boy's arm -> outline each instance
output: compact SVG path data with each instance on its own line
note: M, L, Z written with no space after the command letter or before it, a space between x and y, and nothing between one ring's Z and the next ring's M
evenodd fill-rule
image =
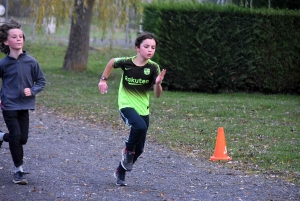
M106 82L113 69L114 62L114 58L110 60L106 66L100 79L98 86L98 88L101 94L103 94L107 92L107 90L108 86Z
M163 81L166 71L164 68L161 73L157 76L154 87L154 93L156 98L159 98L161 95L163 90L162 89L161 82Z
M161 96L162 92L162 88L161 83L156 83L158 84L155 84L153 88L154 88L154 93L156 98L159 98Z
M32 86L30 90L31 92L31 96L35 96L38 93L43 90L46 84L46 80L44 75L38 64L37 65L35 69L35 75L34 82L35 82L33 86L33 88Z

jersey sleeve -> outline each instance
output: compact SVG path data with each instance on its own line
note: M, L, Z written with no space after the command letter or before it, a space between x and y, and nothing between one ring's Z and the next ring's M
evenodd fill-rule
M115 58L114 61L113 67L116 68L121 68L125 66L123 65L133 57L118 57L120 58Z

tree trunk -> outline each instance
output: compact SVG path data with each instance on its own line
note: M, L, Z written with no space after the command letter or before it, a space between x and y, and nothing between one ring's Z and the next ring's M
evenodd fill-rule
M87 64L89 51L90 29L92 17L92 11L95 0L86 0L87 3L85 7L84 0L74 0L74 11L72 17L70 33L68 46L64 60L63 68L64 70L81 71L87 71Z

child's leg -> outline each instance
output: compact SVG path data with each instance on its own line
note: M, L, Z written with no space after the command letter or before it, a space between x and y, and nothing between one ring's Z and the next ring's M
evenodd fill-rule
M28 183L22 168L24 152L23 151L23 144L26 144L28 137L29 117L28 110L14 111L5 111L7 110L3 111L3 116L6 124L9 131L9 135L4 135L9 137L9 146L15 167L15 172L13 178L13 182L17 184L21 184L25 185Z
M29 125L29 111L27 110L23 110L19 111L18 117L18 121L21 133L21 144L24 145L26 144L28 139Z
M1 130L0 133L0 149L4 140L5 141L8 142L9 138L9 137L8 133L3 133Z
M121 163L124 169L128 171L131 171L133 166L133 159L135 154L135 150L136 146L140 141L146 134L147 130L147 125L142 117L132 108L122 108L120 112L122 118L127 125L130 126L130 132L129 137L125 143L126 143L126 148L122 150L122 158Z
M123 108L125 109L121 109L121 116L125 123L129 126L130 126L130 131L129 136L126 142L126 150L130 152L134 152L136 146L140 141L142 137L143 139L147 132L148 126L142 117L132 108Z
M120 161L119 165L114 173L114 177L117 179L116 184L116 185L121 186L126 186L127 184L125 180L126 172L126 171L122 166Z
M21 142L22 135L21 132L18 120L18 111L13 111L3 110L3 115L5 122L10 134L8 135L9 137L9 146L12 157L15 167L18 167L22 165L23 163L23 148Z
M143 153L146 139L146 133L142 136L141 136L140 140L137 144L135 148L135 154L133 159L133 163L135 163L138 157ZM149 115L145 116L142 116L142 117L144 120L147 126L148 129L149 125Z

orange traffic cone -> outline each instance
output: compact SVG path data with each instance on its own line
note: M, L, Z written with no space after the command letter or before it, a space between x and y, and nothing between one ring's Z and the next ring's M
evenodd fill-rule
M227 151L225 138L224 129L223 127L219 127L218 129L218 133L216 143L214 155L210 157L210 160L232 160L232 158L227 155Z

